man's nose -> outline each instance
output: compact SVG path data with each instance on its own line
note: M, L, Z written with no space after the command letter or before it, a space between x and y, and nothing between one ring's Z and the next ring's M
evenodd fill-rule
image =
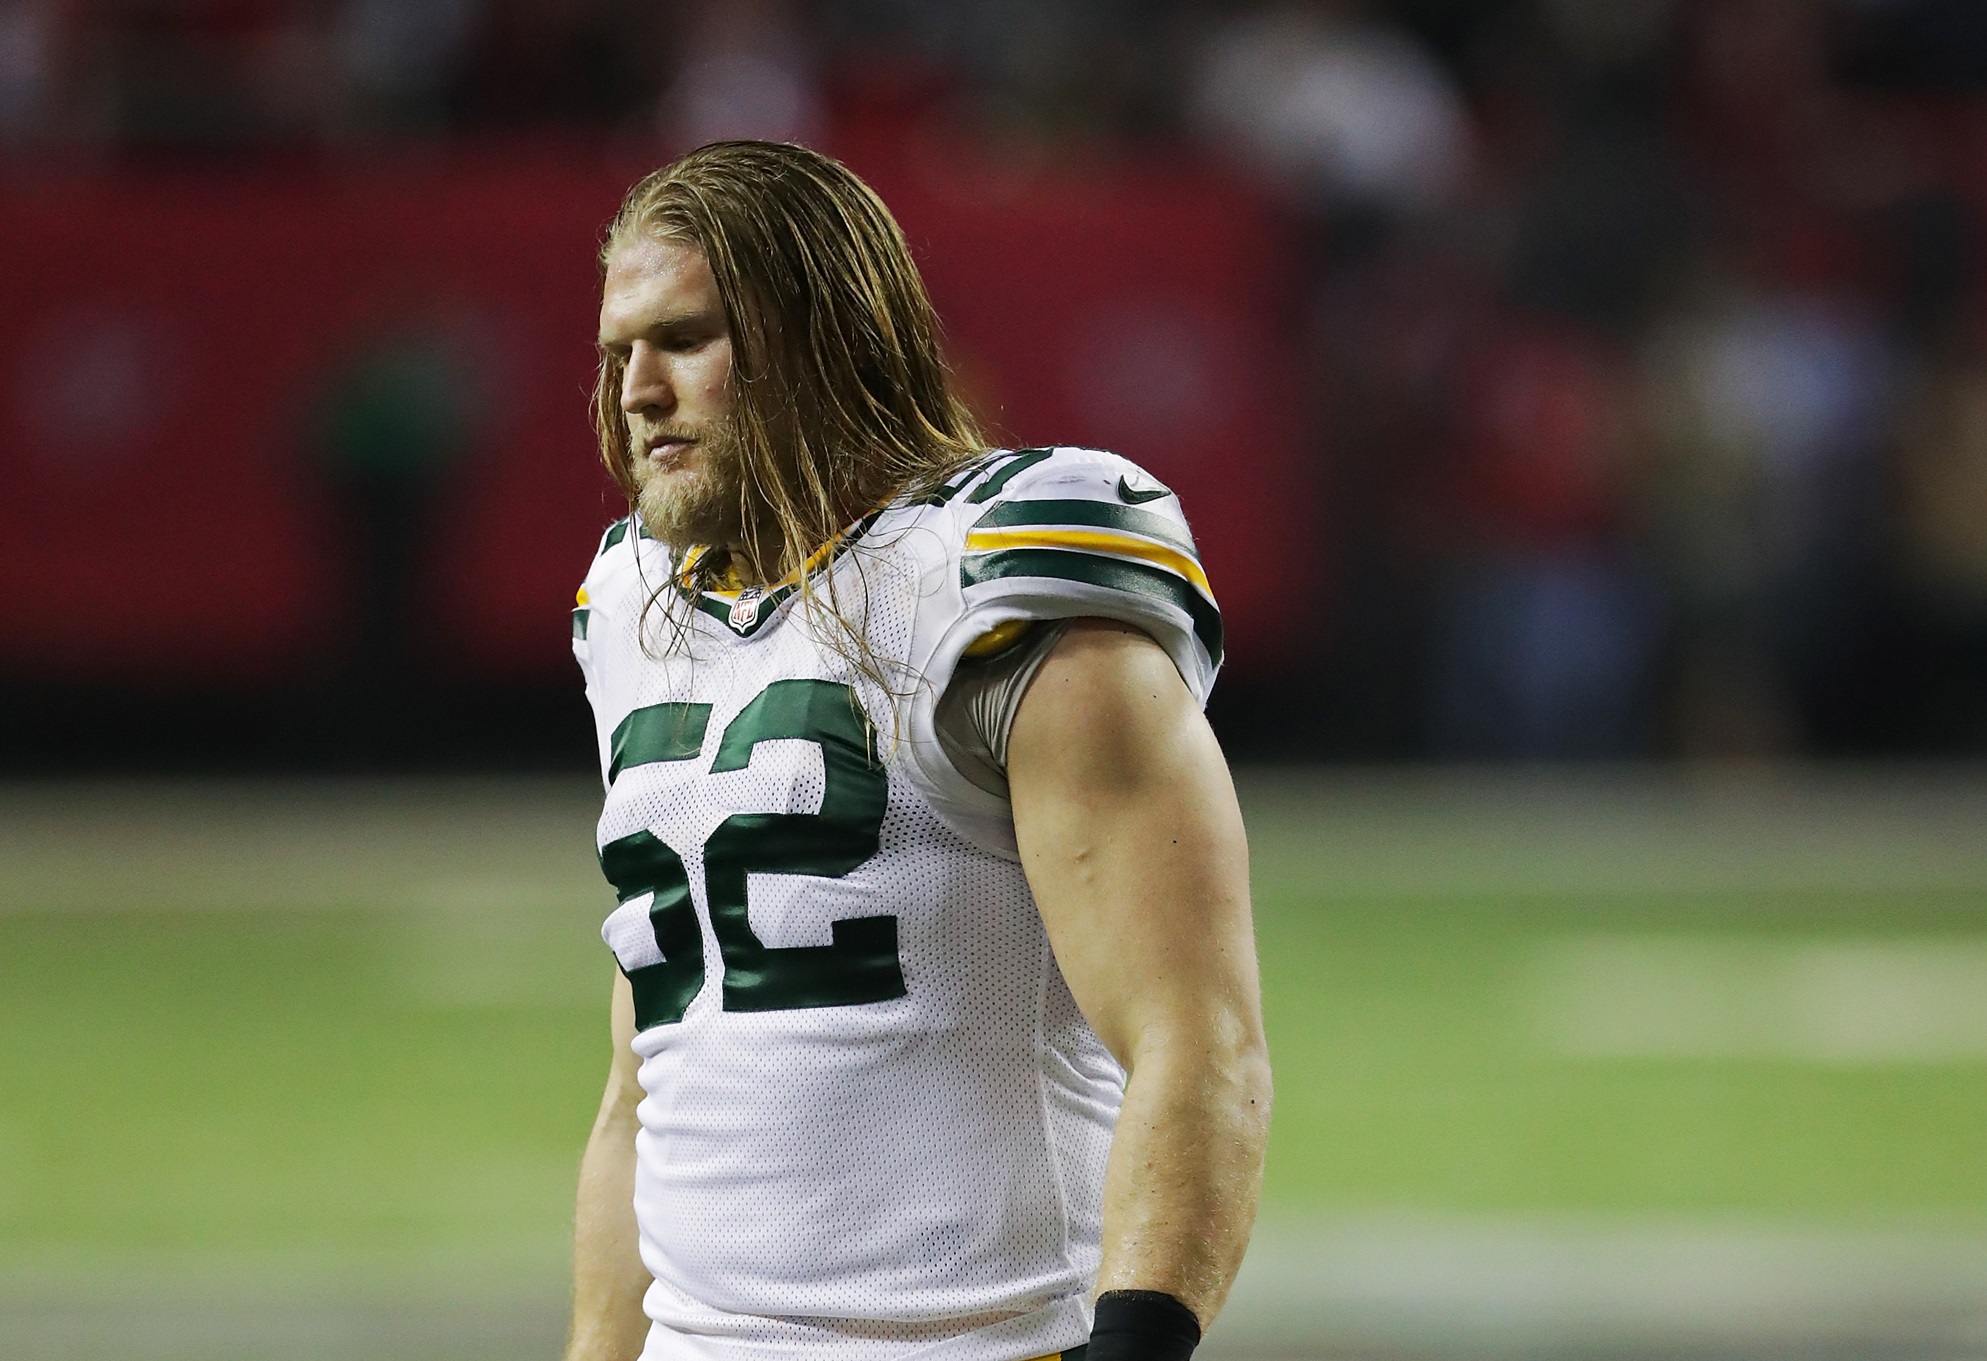
M621 404L625 412L635 414L647 411L666 413L675 406L674 392L661 352L654 346L639 340L631 348L622 385Z

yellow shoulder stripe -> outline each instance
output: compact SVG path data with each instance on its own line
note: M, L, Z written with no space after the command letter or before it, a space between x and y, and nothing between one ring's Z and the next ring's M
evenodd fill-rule
M589 603L589 597L586 589L583 585L576 591L576 605L580 607L586 607Z
M1100 551L1151 562L1166 567L1187 579L1211 599L1213 594L1203 569L1192 558L1171 548L1142 539L1101 531L1064 529L1010 528L971 531L966 538L967 551L990 551L1021 548L1055 548Z

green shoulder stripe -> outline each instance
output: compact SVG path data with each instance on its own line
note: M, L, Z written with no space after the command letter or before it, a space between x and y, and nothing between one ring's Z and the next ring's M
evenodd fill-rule
M630 517L624 517L612 524L604 534L596 554L597 558L621 542L627 535L630 524Z
M999 494L1013 477L1052 456L1054 449L1043 447L1020 449L966 499L969 504L982 504Z
M1079 525L1095 526L1136 534L1164 544L1199 560L1191 537L1175 522L1159 514L1092 500L1025 500L1007 502L992 508L977 521L973 528Z
M1223 657L1223 628L1218 608L1183 578L1163 568L1073 550L1057 549L1008 549L966 556L961 565L962 585L968 587L999 579L1032 577L1067 580L1143 596L1175 605L1191 618L1194 631L1216 667Z
M914 505L941 506L947 503L976 478L983 474L997 459L982 457L973 460L948 481L938 486L922 497L909 503Z

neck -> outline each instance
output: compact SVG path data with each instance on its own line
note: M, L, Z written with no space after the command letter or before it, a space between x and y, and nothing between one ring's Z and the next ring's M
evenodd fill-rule
M743 536L713 544L712 551L727 554L727 560L724 564L736 577L740 587L771 587L782 575L780 564L785 557L783 538L775 528L764 528L759 537L760 553L755 557L743 541ZM832 534L823 543L811 545L806 553L799 555L803 562L836 536ZM856 517L850 516L843 521L843 525L853 522Z
M742 541L729 541L713 545L713 552L724 554L724 560L721 566L734 576L742 587L763 587L771 585L777 576L777 564L781 556L779 539L761 539L761 549L765 559L756 558Z
M784 539L775 529L767 528L759 535L760 552L756 557L746 545L742 535L712 544L710 552L725 554L723 563L712 563L734 575L741 587L771 587L782 575L779 565L784 557ZM829 539L810 547L807 554L800 555L803 561L834 538L832 534ZM852 523L856 516L848 516L842 524Z
M713 566L717 571L719 585L723 585L727 577L741 587L763 586L767 584L765 574L757 568L742 546L737 544L717 544L711 550L714 559Z

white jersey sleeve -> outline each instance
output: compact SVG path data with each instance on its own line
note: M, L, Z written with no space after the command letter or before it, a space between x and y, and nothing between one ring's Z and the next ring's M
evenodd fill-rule
M914 690L906 717L913 767L932 804L954 829L984 850L1015 856L1011 807L1002 795L983 788L954 767L936 730L935 709L963 656L982 638L1016 622L1092 617L1118 621L1145 631L1167 652L1196 700L1204 706L1223 658L1220 614L1177 497L1136 465L1106 451L1063 447L1014 451L993 458L945 504L945 520L932 526L946 541L943 569L929 577L919 612L912 659L922 683Z

